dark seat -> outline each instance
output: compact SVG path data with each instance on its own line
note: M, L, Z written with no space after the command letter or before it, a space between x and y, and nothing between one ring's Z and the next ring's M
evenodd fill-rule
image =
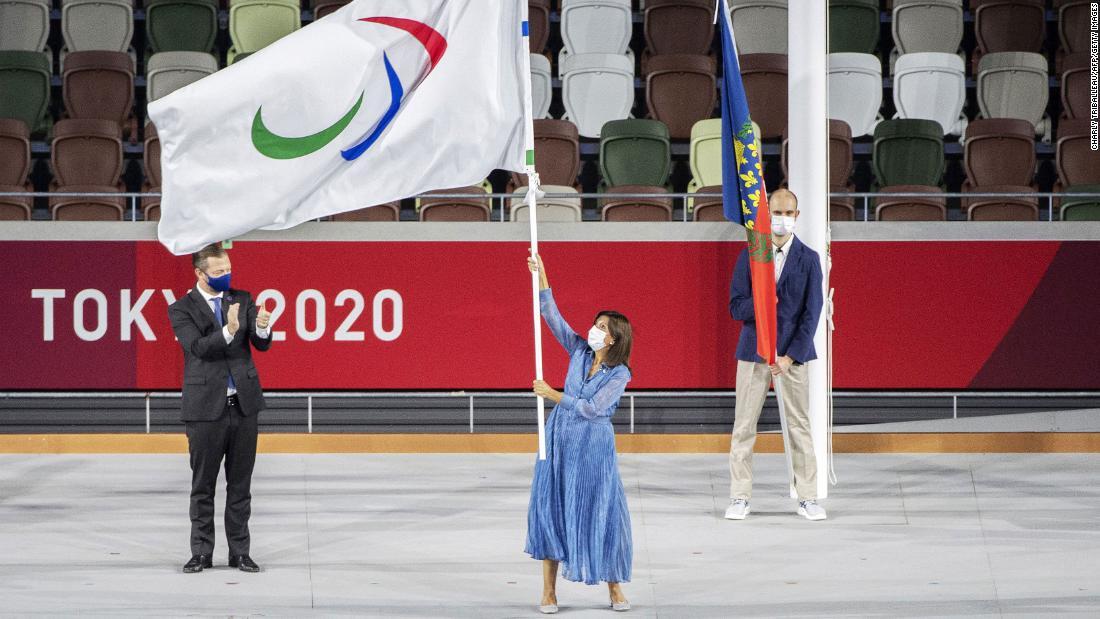
M973 57L973 67L976 72L981 56L989 53L1002 52L1041 52L1046 33L1045 8L1045 0L971 0L970 5L974 23L974 33L978 44Z
M671 54L650 57L646 64L646 94L650 117L663 122L668 126L669 136L674 139L690 139L692 126L700 120L710 118L713 114L717 98L715 67L713 59L705 55Z
M336 11L350 3L350 0L317 0L313 5L314 21L320 19Z
M10 186L15 185L24 185L27 181L31 168L30 132L26 124L19 119L0 118L0 185Z
M144 4L147 45L152 53L171 51L192 51L209 53L213 51L218 30L218 3L214 0L146 0Z
M364 221L375 222L393 222L400 221L400 201L394 201L378 205L336 214L331 217L331 221L346 222L360 222Z
M1036 167L1034 129L1030 122L1020 119L992 118L972 120L966 128L964 148L964 166L967 176L966 187L980 187L990 185L1032 185Z
M114 186L119 183L123 165L122 143L118 124L112 121L99 119L65 119L55 125L51 156L55 186L81 185Z
M848 197L830 197L830 221L855 221L855 213L854 198ZM831 187L830 192L842 192L847 190L847 188Z
M1069 119L1059 122L1056 146L1056 164L1060 187L1079 185L1100 184L1100 151L1092 150L1090 146L1090 121L1086 119ZM1055 191L1060 190L1056 185Z
M106 196L97 197L89 196L51 196L49 200L53 220L61 221L120 221L124 219L125 207L125 198ZM82 185L59 186L54 192L61 193L79 193L83 194L102 193L118 193L118 188L114 186Z
M872 54L876 51L880 34L880 11L879 0L829 0L828 17L829 25L828 53L853 53Z
M829 163L830 167L829 182L830 187L840 188L836 191L851 191L850 178L853 166L853 151L851 129L845 121L829 119ZM781 152L781 167L784 178L789 178L788 163L788 146L789 138L786 130L784 130Z
M534 132L535 165L542 184L549 185L575 186L581 166L580 153L580 139L576 125L569 120L547 119L534 119ZM514 187L526 186L528 182L526 174L512 172L512 182Z
M1061 205L1060 212L1060 218L1064 221L1100 221L1100 184L1096 185L1083 185L1066 188L1067 193L1095 194L1090 197L1083 196L1065 198Z
M709 0L648 0L645 4L643 21L647 55L672 54L709 54L714 36L713 16L714 12L714 3Z
M879 221L945 221L947 217L946 206L946 198L942 196L943 191L939 186L916 185L894 185L881 187L878 192L885 193L926 193L928 197L880 197L875 199L875 219Z
M1090 35L1090 5L1096 0L1054 0L1054 6L1058 16L1059 46L1056 57L1056 70L1060 73L1062 69L1062 60L1065 55L1076 53L1088 52Z
M67 114L71 118L85 118L109 120L123 126L132 117L134 96L134 77L132 60L126 52L98 51L70 52L65 58L63 78L63 98Z
M143 159L145 178L144 187L161 187L161 168L160 164L161 150L161 146L158 134L154 124L150 122L146 124L145 133Z
M424 197L420 199L419 208L419 216L421 221L429 222L450 222L463 221L468 222L489 221L491 214L491 204L483 188L479 186L471 186L428 192L425 196L433 194L468 194L470 197L454 198L442 198Z
M161 196L148 196L141 199L142 206L143 218L146 221L159 221L161 217ZM152 187L147 192L158 193L161 191L161 187Z
M787 125L787 101L788 95L787 54L746 54L739 57L740 68L751 118L761 127L761 139L780 138Z
M528 8L529 41L531 53L541 54L545 51L549 37L551 4L550 0L529 0Z
M722 196L707 197L693 197L694 203L692 211L692 216L695 221L727 221L724 212ZM722 193L722 186L717 185L713 186L706 186L698 188L698 193Z
M1090 118L1090 54L1081 52L1067 55L1064 59L1061 77L1061 83L1062 119Z
M1014 197L985 197L963 198L962 207L969 221L1038 221L1038 197L1021 195ZM994 185L982 187L970 188L968 191L994 193L1006 193L1025 194L1034 193L1035 189L1029 186L1009 185Z
M667 127L662 121L639 119L607 121L601 130L599 163L602 186L632 185L664 186L668 180L671 166L671 149Z
M942 129L938 122L924 119L894 119L880 122L875 128L872 157L872 163L877 185L881 187L896 185L916 185L937 186L941 184L945 167Z
M42 52L20 51L0 51L0 118L14 118L22 121L30 128L32 135L44 135L48 130L50 122L49 110L51 87L51 66L49 54Z
M667 188L660 186L634 185L622 185L608 188L606 193L607 197L601 199L601 217L603 221L622 222L666 222L672 220L672 199L657 196L647 197L615 197L611 194L667 193Z
M29 196L0 196L0 220L5 221L31 220L32 215L33 198ZM0 184L0 194L7 193L29 193L28 187L21 185L8 185Z

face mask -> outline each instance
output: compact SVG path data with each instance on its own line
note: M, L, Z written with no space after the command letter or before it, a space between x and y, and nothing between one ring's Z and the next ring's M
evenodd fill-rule
M214 277L207 275L207 284L214 290L220 292L227 292L230 288L231 272L218 277Z
M587 341L589 346L596 352L602 349L607 345L603 342L607 333L593 325L588 333Z
M777 216L772 218L771 223L772 233L778 236L788 236L793 232L795 224L795 217Z

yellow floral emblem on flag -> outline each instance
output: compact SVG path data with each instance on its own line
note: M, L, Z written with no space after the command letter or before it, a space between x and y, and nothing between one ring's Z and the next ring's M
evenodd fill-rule
M739 175L743 182L745 187L748 188L753 186L757 184L757 179L752 169L747 172Z
M734 140L735 158L736 162L739 167L745 164L746 162L744 155L745 146L742 142L738 140Z

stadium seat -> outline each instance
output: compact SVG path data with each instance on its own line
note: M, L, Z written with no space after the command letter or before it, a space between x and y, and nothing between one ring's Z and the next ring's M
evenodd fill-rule
M9 221L30 220L32 216L33 197L29 196L4 196L0 195L0 221ZM0 194L7 193L29 193L28 188L23 185L6 185L0 184Z
M533 117L537 119L549 118L549 110L552 100L552 77L550 60L542 54L532 53L530 59L533 111Z
M227 65L235 64L242 61L252 55L255 52L243 52L235 55L227 60Z
M0 5L0 50L12 50L38 52L46 50L50 29L50 20L51 0L4 0Z
M946 221L947 217L946 204L946 198L942 196L943 191L939 186L917 185L901 185L883 186L878 191L882 193L924 193L928 196L914 197L887 196L875 198L875 220L880 221Z
M1092 150L1090 146L1090 121L1086 119L1072 119L1060 121L1058 131L1058 137L1055 149L1059 183L1061 187L1100 184L1100 151ZM1060 190L1056 184L1055 191Z
M728 4L739 56L762 53L787 55L788 46L788 0L729 0Z
M123 167L123 157L120 126L115 122L99 119L67 119L56 122L51 150L51 159L55 186L91 185L102 186L114 186L118 184Z
M0 51L0 118L12 118L23 121L35 135L40 135L48 129L50 119L48 114L50 99L51 69L49 56L43 52L17 51Z
M724 213L722 197L718 196L714 197L704 196L690 199L691 203L689 207L694 221L727 221ZM705 186L698 189L697 193L708 194L713 193L722 194L722 185L714 185L712 186Z
M1050 120L1044 117L1049 95L1047 60L1042 54L1025 52L1001 52L988 54L982 57L977 75L977 96L982 118L1017 118L1027 120L1035 126L1037 135L1042 135L1044 142L1050 142Z
M1032 185L1036 168L1034 133L1032 124L1020 119L976 119L967 127L964 144L964 166L967 178L963 187L981 187L993 185Z
M875 128L872 157L872 164L877 186L914 185L939 186L942 181L945 165L942 130L937 122L920 119L897 119L883 121Z
M81 51L108 51L125 52L129 50L133 34L134 18L132 0L61 0L61 28L66 50L70 52Z
M1073 53L1084 53L1089 51L1089 44L1090 32L1089 28L1090 18L1090 3L1096 0L1055 0L1054 5L1058 15L1059 47L1057 53L1057 70L1060 74L1062 70L1061 60L1064 56Z
M646 67L646 94L650 117L663 122L667 125L670 137L674 139L686 139L690 137L693 125L700 120L709 118L713 115L717 98L715 66L712 57L704 55L668 54L649 57Z
M1069 197L1063 199L1060 210L1060 218L1064 221L1100 221L1100 195L1090 197ZM1068 193L1079 193L1100 194L1100 183L1093 185L1078 185L1069 187L1064 190Z
M970 188L969 192L1006 193L1018 194L1012 197L985 197L963 198L962 207L969 221L1038 221L1038 197L1028 197L1022 194L1035 193L1034 188L1026 186L1008 185L994 185L977 188Z
M146 44L152 53L176 51L187 51L211 53L214 49L215 42L218 31L218 4L216 0L145 0Z
M534 124L534 137L535 165L542 185L575 186L581 168L580 151L580 139L575 125L570 121L551 119L535 119ZM527 174L512 172L512 186L519 187L527 185Z
M237 54L256 52L301 27L301 10L298 0L230 0L229 31L232 42L232 46L226 55L230 65Z
M944 134L962 135L968 121L963 112L966 96L965 63L959 56L953 53L936 52L902 53L895 66L893 96L894 104L897 111L896 118L915 118L931 120L939 123Z
M617 54L577 54L566 57L560 65L563 101L566 112L563 118L571 120L577 125L580 135L586 137L600 137L600 130L608 121L628 118L634 103L634 62L629 56Z
M601 54L630 55L629 46L633 30L633 20L630 0L561 0L560 29L564 47L559 58L559 64L565 57L583 54Z
M709 54L714 36L714 3L709 0L649 0L644 7L644 32L647 55L674 54Z
M829 0L828 16L829 26L829 53L874 54L878 45L880 30L879 0Z
M1088 53L1073 53L1064 58L1061 82L1062 119L1090 118L1090 57Z
M318 0L312 4L314 21L320 19L337 11L350 3L351 0Z
M551 0L529 0L528 5L529 38L530 54L541 54L545 52L549 36L551 4Z
M95 118L114 121L122 127L133 115L134 89L133 63L129 55L123 52L101 51L69 52L64 63L62 79L65 109L69 118Z
M161 217L161 196L148 196L141 199L143 218L146 221L159 221ZM148 192L160 193L160 187L153 187Z
M852 191L850 180L853 166L853 150L851 132L847 124L843 120L829 119L829 163L830 167L829 184L832 192ZM788 165L788 138L786 130L783 136L781 152L781 167L784 178L789 178Z
M788 93L787 56L783 54L746 54L739 57L740 69L751 117L761 128L761 139L780 138L787 125L787 103ZM881 81L878 88L881 94Z
M330 221L339 222L360 222L364 221L373 222L395 222L400 221L400 201L393 201L373 206L336 214L330 217Z
M855 213L854 198L848 197L830 197L830 221L855 221Z
M454 222L458 221L473 222L485 222L490 221L491 211L490 199L486 196L486 190L481 186L472 186L440 190L426 193L424 198L417 198L417 207L420 220L426 222ZM460 198L426 197L432 194L467 194L470 196Z
M80 195L82 196L51 196L49 200L52 218L58 221L120 221L124 219L126 205L125 197L99 196ZM112 186L80 185L62 186L55 189L56 193L73 193L84 194L107 193L117 193L119 188Z
M1001 52L1041 52L1046 33L1045 0L971 0L971 10L974 22L974 32L977 43L973 59L976 68L983 58L986 54Z
M579 222L583 220L582 209L582 201L580 197L553 197L549 196L538 199L536 206L538 221L567 222ZM528 205L523 201L529 187L521 187L513 193L518 197L509 199L510 220L515 221L529 221L530 215ZM541 189L548 194L577 194L577 190L574 187L548 184L542 184Z
M828 114L830 118L841 120L847 123L851 129L852 137L856 138L871 134L878 120L883 97L881 61L873 54L855 53L829 53L828 58L828 89L829 93Z
M667 222L672 220L672 199L657 196L639 197L614 197L614 193L627 194L654 194L667 192L666 187L645 185L621 185L608 188L607 193L608 197L601 199L601 217L602 221L621 222Z
M26 184L32 165L30 140L30 132L25 123L17 119L5 118L0 118L0 185L9 186L21 186Z
M143 191L150 192L152 188L161 186L161 170L160 166L161 150L161 146L156 128L152 123L147 123L145 129L143 156L143 161L145 180Z
M961 0L893 0L892 33L897 55L925 52L939 52L955 54L959 48L963 35L964 12Z
M217 60L213 55L201 52L177 51L179 52L164 52L152 55L147 64L147 96L150 103L176 90L214 73L218 70Z
M599 165L602 177L601 187L628 185L664 186L669 178L671 163L670 158L671 150L667 127L662 122L654 120L631 119L608 122L603 128L599 150Z
M692 128L689 149L689 168L693 176L688 186L688 192L702 191L701 187L710 186L721 186L722 182L721 131L721 118L699 120Z

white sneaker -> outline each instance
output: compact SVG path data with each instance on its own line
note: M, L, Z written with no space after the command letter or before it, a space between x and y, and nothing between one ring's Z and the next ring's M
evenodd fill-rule
M826 512L821 506L817 504L816 500L800 500L797 514L804 517L808 520L814 521L825 520L827 516Z
M748 501L744 499L733 499L730 504L725 513L725 519L736 520L744 520L751 510Z

